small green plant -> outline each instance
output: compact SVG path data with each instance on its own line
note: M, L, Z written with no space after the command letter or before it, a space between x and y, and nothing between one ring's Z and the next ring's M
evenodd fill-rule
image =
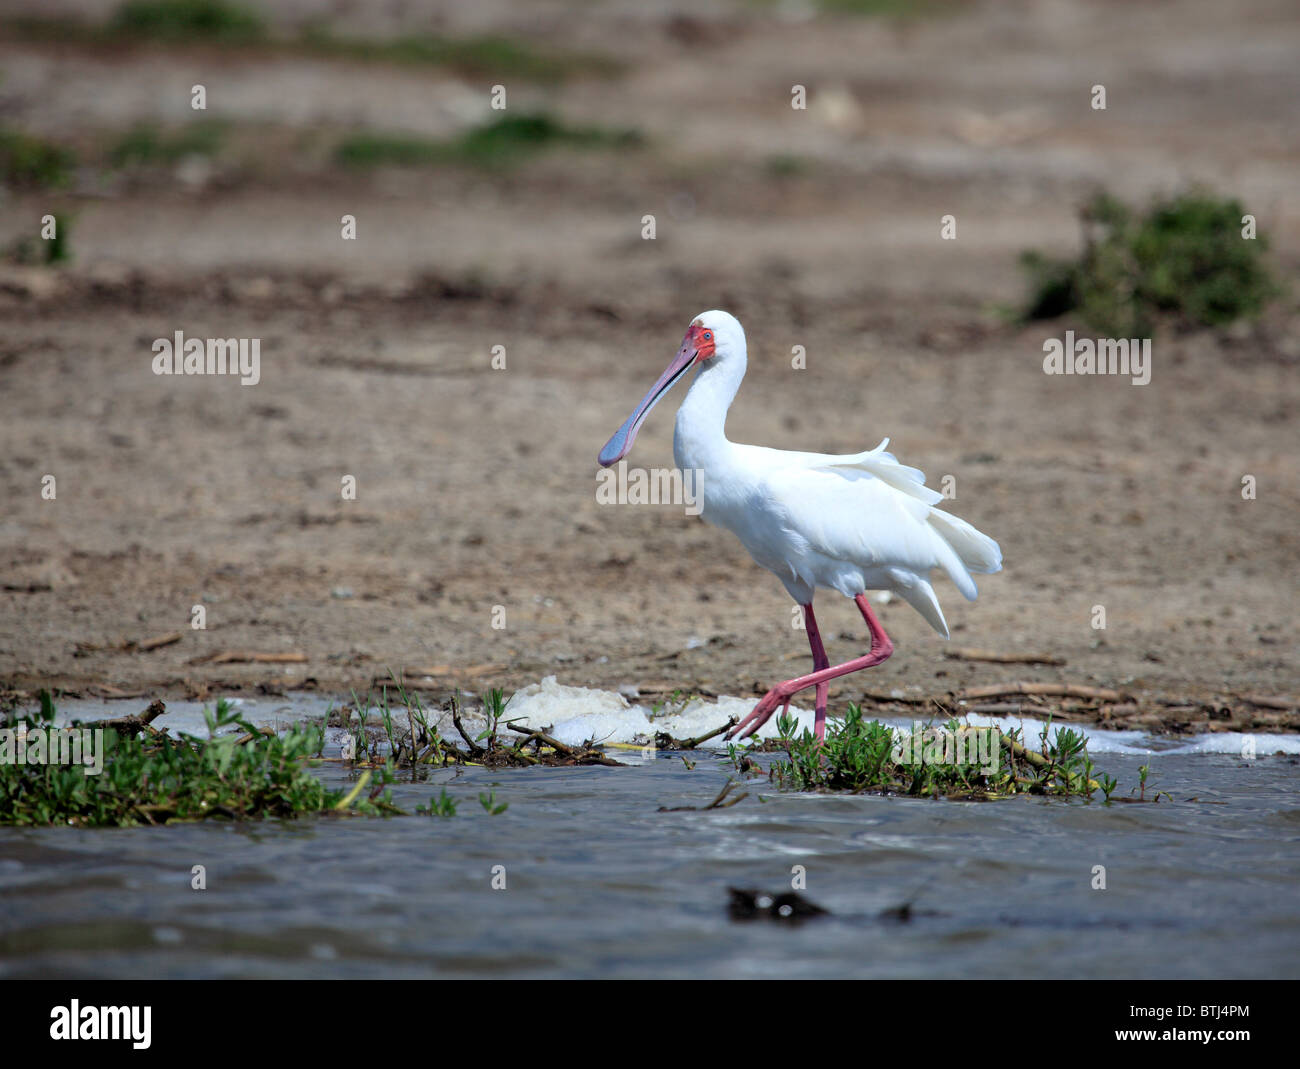
M476 738L474 742L482 742L487 739L489 750L496 744L500 727L504 717L505 699L503 690L499 688L493 688L488 691L484 698L483 712L487 722L486 726Z
M1087 324L1114 337L1143 337L1151 335L1158 318L1189 326L1220 326L1257 315L1281 290L1265 262L1266 235L1243 236L1245 210L1237 200L1219 198L1204 192L1192 192L1156 202L1144 213L1137 214L1108 193L1095 196L1080 212L1085 237L1083 254L1076 260L1052 258L1034 250L1022 254L1021 264L1029 280L1030 296L1022 314L1027 321L1075 313Z
M0 182L15 188L32 189L46 189L67 185L76 162L75 156L70 150L38 137L14 130L0 128Z
M457 811L457 804L446 792L444 787L437 798L431 798L429 806L425 807L417 807L416 814L448 818L455 816Z
M479 797L479 801L485 811L491 815L499 815L505 812L508 808L508 804L503 802L499 803L496 802L494 790L485 794L480 792Z
M1097 782L1091 778L1092 764L1086 752L1086 737L1074 729L1063 727L1058 729L1054 740L1049 737L1051 722L1050 716L1040 732L1040 751L1047 759L1047 775L1059 794L1066 797L1076 793L1088 796L1097 788Z
M1150 772L1149 766L1145 764L1139 767L1139 785L1130 793L1137 793L1140 801L1146 801L1146 793L1148 785L1148 779ZM1167 791L1156 791L1151 801L1158 802L1162 795L1172 801L1172 797Z

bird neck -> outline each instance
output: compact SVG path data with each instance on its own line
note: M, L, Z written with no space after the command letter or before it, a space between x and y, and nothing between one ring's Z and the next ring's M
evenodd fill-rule
M717 467L732 446L725 434L725 424L728 411L747 369L744 351L730 354L727 359L704 364L697 373L677 415L674 439L674 458L680 469Z

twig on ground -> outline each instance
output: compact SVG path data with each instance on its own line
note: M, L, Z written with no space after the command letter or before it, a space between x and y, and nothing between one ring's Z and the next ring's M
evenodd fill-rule
M1045 653L1005 653L983 649L958 647L945 651L945 656L951 659L1011 664L1037 664L1062 666L1067 663L1063 657Z

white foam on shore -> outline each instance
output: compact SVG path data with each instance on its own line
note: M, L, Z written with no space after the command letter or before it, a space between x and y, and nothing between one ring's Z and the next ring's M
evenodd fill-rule
M734 717L741 720L751 712L757 699L723 696L711 701L697 697L682 706L673 705L656 714L650 705L629 703L622 695L612 692L560 684L554 675L519 690L506 705L505 717L529 728L546 730L559 741L571 746L586 742L649 743L657 732L666 732L679 739L693 738L710 733ZM813 727L813 712L790 706L790 713L798 717L801 727ZM756 734L761 738L776 737L777 729L775 715ZM725 744L720 735L702 745L721 749Z
M757 699L722 696L713 701L697 698L680 708L674 706L656 715L650 706L630 703L616 692L559 684L553 675L520 690L506 704L507 717L533 729L544 729L568 746L587 742L647 743L660 730L680 739L697 737L713 731L732 717L743 719L753 708ZM1047 734L1052 740L1063 726L1086 736L1089 752L1137 755L1216 753L1242 755L1252 743L1258 757L1277 753L1300 754L1300 735L1222 732L1173 739L1156 737L1145 731L1104 729L1077 723L1054 723ZM972 726L993 726L1005 733L1017 728L1029 746L1038 746L1045 721L1022 717L995 717L969 712L963 721ZM813 728L814 712L791 704L790 711L798 719L800 731ZM916 720L904 718L877 718L892 727L911 731ZM773 715L757 734L759 738L777 737L777 717ZM720 735L700 745L706 748L724 749L726 741Z
M1147 731L1103 729L1084 724L1055 722L1047 734L1053 740L1060 729L1068 728L1086 736L1090 754L1111 753L1138 755L1205 754L1217 753L1241 756L1253 746L1255 755L1300 754L1300 736L1269 733L1216 732L1182 737L1156 736ZM969 712L965 717L966 722L975 726L995 726L1004 733L1019 728L1023 742L1032 747L1038 745L1046 721L1031 718L1015 717L996 717Z
M753 710L756 697L722 696L716 699L695 698L684 705L670 704L657 713L647 702L632 703L617 692L560 684L554 675L518 690L506 704L506 717L520 726L547 731L566 746L593 742L648 745L660 731L682 740L709 734L733 718L741 720ZM1164 755L1223 754L1242 756L1253 746L1255 755L1300 754L1300 734L1219 732L1188 736L1157 736L1141 730L1111 730L1082 724L1054 722L1049 737L1065 726L1086 736L1090 754ZM231 698L231 702L250 722L282 730L307 717L320 717L333 702L314 694L297 694L282 698ZM140 712L143 702L73 700L60 704L58 719L63 724L73 719L89 721ZM186 732L203 737L207 734L202 708L215 706L215 699L208 703L182 701L168 702L165 719L156 723L172 733ZM968 712L962 720L972 726L995 726L1004 733L1017 728L1026 744L1037 748L1044 721L1026 717L997 717ZM789 711L797 720L799 733L814 726L813 711L792 704ZM892 727L912 731L916 718L877 718ZM756 735L761 739L777 737L777 716L772 716ZM438 728L449 739L460 737L444 714ZM720 734L701 744L702 748L725 750L726 742ZM463 720L467 728L476 732L483 724L482 718L468 713ZM347 732L330 732L332 742L341 737ZM941 721L921 719L922 726Z

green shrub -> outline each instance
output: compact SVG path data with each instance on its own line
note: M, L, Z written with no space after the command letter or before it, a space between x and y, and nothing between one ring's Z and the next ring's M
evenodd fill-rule
M1025 252L1020 260L1030 283L1030 295L1022 314L1025 320L1052 318L1074 311L1085 323L1112 336L1147 336L1162 317L1185 326L1220 326L1257 315L1281 291L1264 260L1267 237L1243 238L1243 208L1236 199L1220 199L1200 191L1156 201L1145 214L1136 214L1109 194L1098 194L1081 212L1086 244L1078 260L1053 259L1038 252Z

